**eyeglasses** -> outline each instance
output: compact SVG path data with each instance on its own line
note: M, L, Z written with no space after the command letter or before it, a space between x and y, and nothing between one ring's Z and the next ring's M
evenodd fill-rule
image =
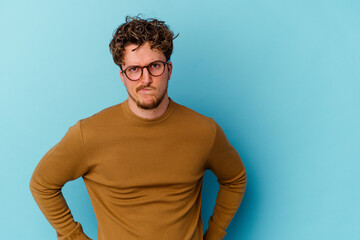
M159 60L157 61L152 62L146 66L130 66L128 67L124 70L121 69L122 72L125 73L126 77L130 80L132 81L136 81L140 79L143 73L143 68L147 68L149 74L155 77L161 76L164 73L165 69L165 65L168 64L169 61L165 62Z

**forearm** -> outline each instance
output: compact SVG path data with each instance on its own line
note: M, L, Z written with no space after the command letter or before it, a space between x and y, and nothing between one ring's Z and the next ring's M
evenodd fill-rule
M82 228L80 224L74 221L73 217L69 208L61 192L61 188L53 187L55 186L50 187L38 176L34 173L32 178L30 182L30 189L33 196L40 209L48 221L53 227L56 230L58 239L61 240L86 240L90 239L83 233Z
M246 185L246 174L244 169L234 180L229 181L220 183L220 187L217 196L216 203L214 208L213 213L209 220L209 227L204 237L204 240L221 240L226 235L225 231L239 207L243 197Z

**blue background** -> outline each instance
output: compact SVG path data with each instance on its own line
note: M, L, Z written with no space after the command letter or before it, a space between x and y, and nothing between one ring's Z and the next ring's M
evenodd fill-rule
M0 0L0 156L2 168L0 177L1 239L11 240L28 239L55 239L55 232L40 212L30 193L28 185L34 168L43 155L62 138L67 130L79 120L126 99L127 95L119 76L119 70L112 61L108 46L115 28L124 22L125 16L143 13L143 17L155 17L165 20L175 33L181 33L176 40L172 59L174 68L168 92L174 100L216 120L222 127L242 158L248 172L248 185L242 204L227 230L226 239L258 240L337 239L360 239L360 189L359 185L360 149L360 94L360 2L355 0L306 0L300 1L290 0L175 1L84 1L20 1ZM82 223L85 231L91 238L96 238L96 220L85 188L81 179L67 184L63 190L76 220ZM204 182L203 205L204 229L212 212L218 188L215 176L207 171Z

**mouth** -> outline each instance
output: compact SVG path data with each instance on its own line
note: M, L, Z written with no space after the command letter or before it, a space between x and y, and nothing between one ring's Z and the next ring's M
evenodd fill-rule
M140 88L136 90L139 92L148 92L154 90L155 90L155 88L147 87L143 88Z

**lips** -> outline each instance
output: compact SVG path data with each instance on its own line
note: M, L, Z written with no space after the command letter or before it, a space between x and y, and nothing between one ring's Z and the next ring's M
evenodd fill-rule
M140 91L146 91L144 92L154 90L157 88L151 87L140 87L135 90Z

